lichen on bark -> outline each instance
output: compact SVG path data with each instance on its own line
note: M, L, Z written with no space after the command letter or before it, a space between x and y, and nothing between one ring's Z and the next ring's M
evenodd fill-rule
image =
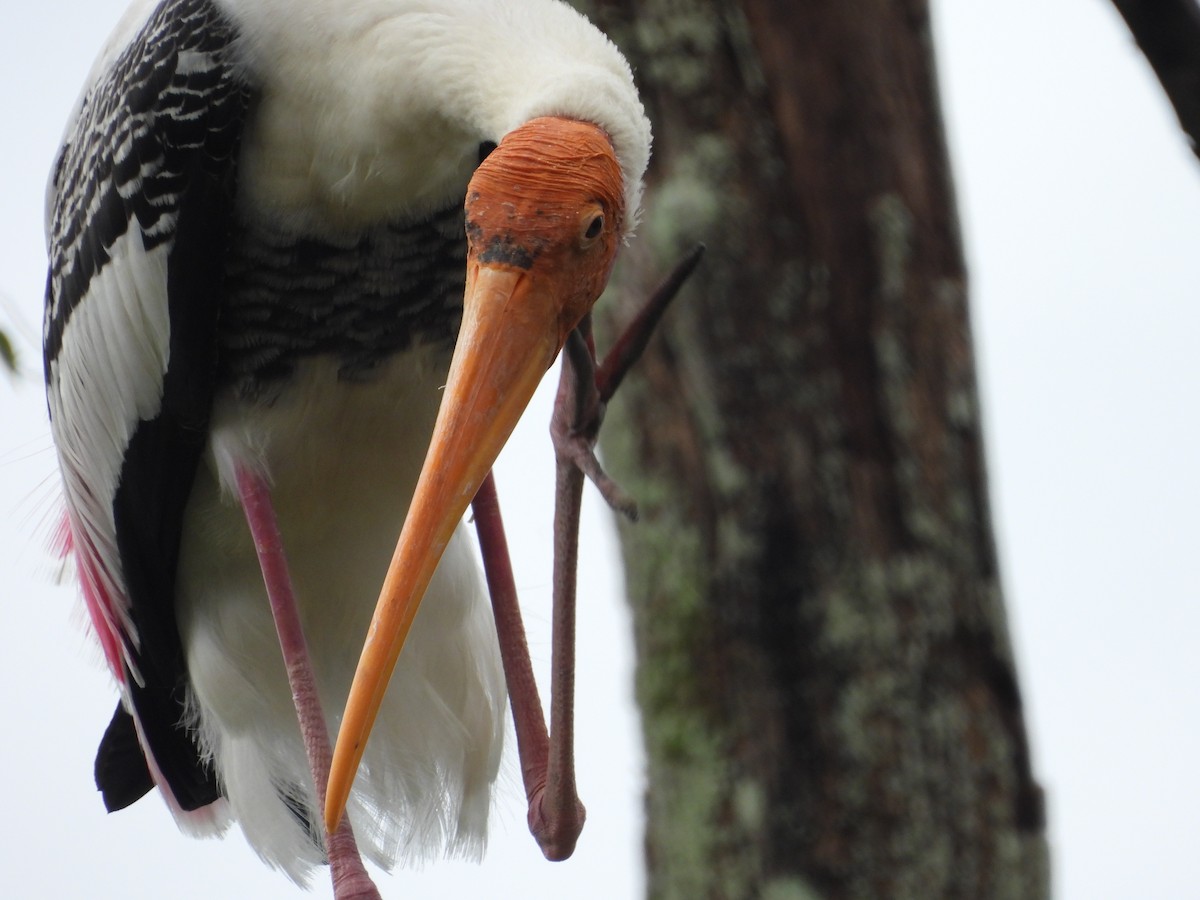
M638 655L637 686L648 756L647 853L649 895L658 898L1041 897L1049 890L1041 794L1032 776L989 523L962 259L930 54L927 8L917 0L795 4L780 0L593 0L589 11L629 55L656 128L656 149L640 236L627 250L607 304L618 321L690 242L703 238L711 248L704 268L670 314L639 369L613 403L601 440L610 470L640 502L642 520L621 529Z

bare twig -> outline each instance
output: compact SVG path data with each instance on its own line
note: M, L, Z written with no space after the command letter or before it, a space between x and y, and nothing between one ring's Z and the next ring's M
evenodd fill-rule
M1195 0L1112 0L1162 85L1184 131L1188 135L1193 152L1200 157L1200 7Z

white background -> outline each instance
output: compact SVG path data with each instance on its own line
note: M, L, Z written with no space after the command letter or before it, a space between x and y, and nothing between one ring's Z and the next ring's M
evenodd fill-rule
M968 253L993 502L1011 623L1028 710L1037 775L1047 789L1056 896L1069 899L1198 897L1200 818L1200 653L1200 545L1197 405L1200 259L1200 172L1153 77L1105 0L939 1L935 10L943 91ZM53 586L54 564L44 549L58 493L40 388L39 326L44 274L42 187L67 114L95 52L120 13L120 0L49 0L8 6L0 48L0 324L18 339L25 377L0 382L0 785L5 822L0 847L0 894L16 897L145 898L294 897L296 888L258 863L235 830L225 840L194 841L178 834L161 802L152 797L107 817L90 778L94 750L115 703L110 681L82 629L72 589ZM580 629L580 785L590 818L574 859L561 864L544 863L524 828L524 807L513 762L497 802L490 853L482 866L447 863L379 878L385 896L624 898L640 895L642 761L631 699L630 635L610 529L594 494L587 496ZM545 392L498 473L536 658L545 669L549 573L550 466Z

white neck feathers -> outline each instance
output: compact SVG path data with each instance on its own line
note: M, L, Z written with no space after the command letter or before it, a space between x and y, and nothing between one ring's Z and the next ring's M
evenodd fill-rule
M460 200L482 141L498 141L508 131L538 115L559 115L595 122L611 136L625 178L628 210L639 209L642 177L649 157L650 131L626 61L608 39L578 13L557 0L216 0L239 27L241 59L262 98L244 145L242 181L247 208L298 220L300 228L322 222L351 227L373 221L420 215Z

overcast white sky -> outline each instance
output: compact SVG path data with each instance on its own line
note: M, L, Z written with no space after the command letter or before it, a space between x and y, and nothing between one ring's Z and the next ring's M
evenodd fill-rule
M1195 851L1200 829L1200 656L1192 648L1200 634L1200 470L1196 463L1200 256L1200 173L1152 76L1106 0L939 1L935 5L942 83L968 253L993 502L1011 622L1027 704L1037 773L1048 793L1056 896L1070 900L1197 897ZM161 802L151 797L119 815L105 816L90 775L94 749L115 703L108 677L83 635L72 590L52 584L53 563L42 549L57 490L40 386L38 339L44 272L42 186L67 114L94 54L124 5L122 0L51 0L8 8L0 55L0 108L7 123L0 146L0 323L16 336L27 376L20 383L0 378L0 711L5 729L0 771L7 821L0 853L6 895L123 898L295 897L296 888L258 863L236 832L219 841L193 841L178 834ZM496 807L491 848L484 865L442 864L378 879L385 896L620 898L640 895L641 758L631 703L629 634L610 531L595 496L588 497L580 629L580 785L590 820L572 861L545 863L527 834L515 765ZM550 463L545 392L518 435L517 455L542 454L526 478L510 462L498 472L537 662L548 658Z

